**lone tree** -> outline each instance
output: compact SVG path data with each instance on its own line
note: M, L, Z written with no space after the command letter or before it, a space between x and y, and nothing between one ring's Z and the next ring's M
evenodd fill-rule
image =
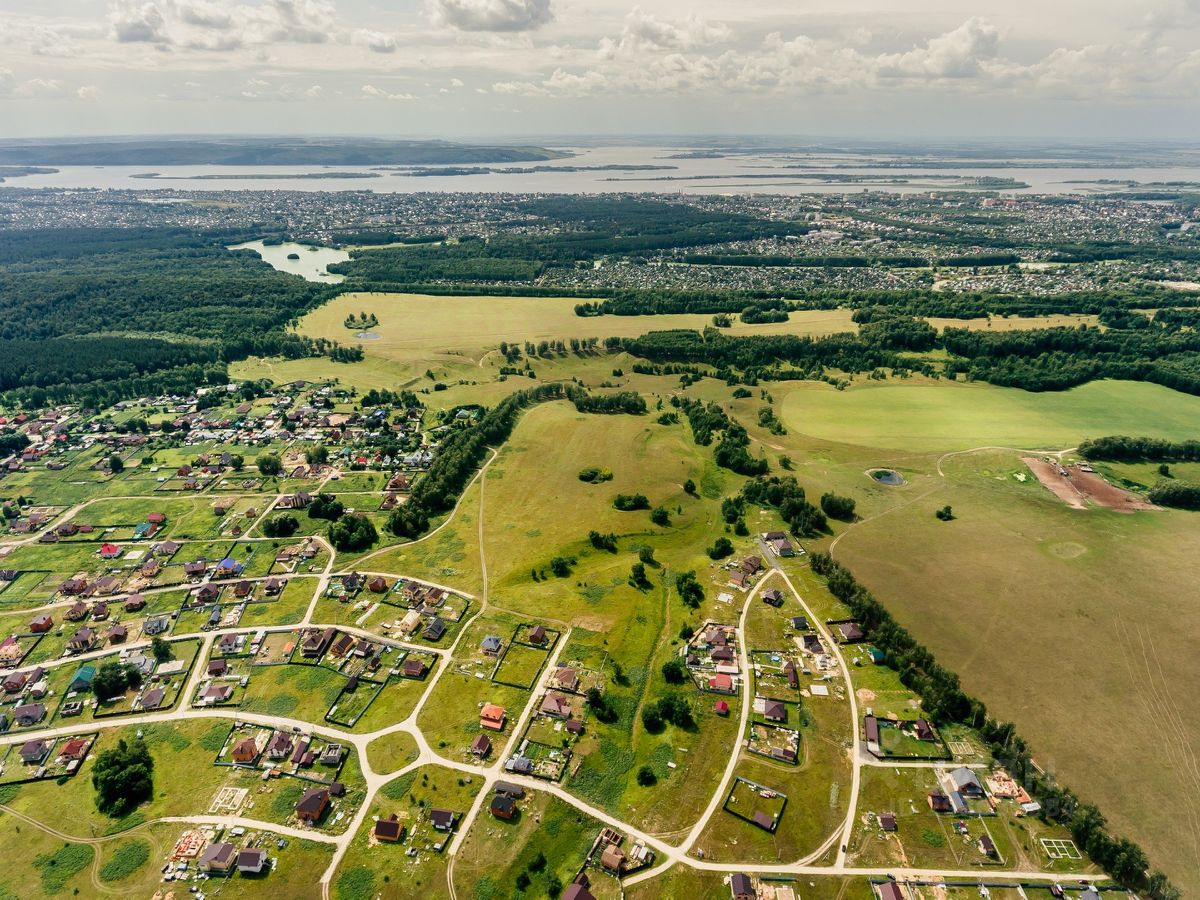
M115 747L106 750L97 757L94 767L92 781L97 794L97 807L101 812L113 817L124 816L153 795L153 760L143 740L138 736L131 743L122 738Z
M123 694L129 685L129 681L125 666L118 662L110 662L102 665L92 680L91 687L93 693L100 702L105 702Z
M124 463L120 456L116 454L112 454L108 460L108 466L110 471L114 474L120 474L124 469Z
M261 453L256 458L256 465L262 475L266 477L277 476L282 473L282 463L280 459L276 454L270 453Z

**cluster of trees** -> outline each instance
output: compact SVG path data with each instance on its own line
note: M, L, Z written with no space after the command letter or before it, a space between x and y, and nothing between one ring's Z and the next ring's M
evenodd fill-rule
M940 665L929 650L915 640L870 592L856 582L852 574L826 553L814 553L811 558L812 571L824 577L832 594L846 605L874 645L885 652L885 664L899 673L901 683L922 697L924 710L938 723L962 723L978 730L989 743L992 754L1043 808L1039 815L1069 828L1078 845L1125 887L1143 891L1154 900L1176 900L1180 895L1162 872L1148 873L1148 859L1137 845L1126 839L1113 837L1107 830L1104 816L1093 806L1080 803L1070 790L1057 784L1052 776L1035 766L1029 749L1012 724L988 717L985 705L962 690L957 676Z
M845 521L852 521L855 516L856 501L851 498L835 494L831 492L825 492L820 499L820 509L830 518Z
M591 530L588 535L589 541L595 549L613 553L618 552L618 547L616 535L612 533L603 533L595 530Z
M1088 460L1119 461L1129 462L1145 460L1171 462L1200 461L1200 440L1172 441L1151 437L1105 436L1097 438L1084 440L1078 447L1079 454Z
M117 662L110 662L102 664L93 679L91 686L94 696L102 703L123 695L129 689L136 689L142 684L142 678L140 670L133 666Z
M354 552L367 549L378 540L378 532L372 521L362 513L342 516L329 527L329 537L332 544L339 552Z
M1160 481L1152 487L1148 494L1150 501L1158 505L1190 510L1200 510L1200 484L1187 483L1170 481Z
M754 476L764 474L769 469L766 459L751 457L748 451L750 440L745 428L731 418L715 403L703 404L695 399L673 396L670 402L687 416L695 442L703 447L711 444L714 436L720 435L714 455L717 465L743 475Z
M320 493L312 500L307 509L307 514L309 518L323 519L333 521L341 519L345 511L344 504L332 494L326 493Z
M694 571L690 570L677 574L675 581L675 587L683 603L691 609L697 609L704 601L704 591L702 586L699 582Z
M613 501L613 507L620 511L633 511L646 509L650 509L650 503L648 498L643 494L617 494Z
M530 406L554 400L570 399L581 412L604 413L645 412L645 401L636 394L616 394L596 399L575 384L551 383L512 393L485 413L475 426L454 431L444 440L434 463L413 489L408 502L396 508L388 519L387 528L393 535L411 538L418 536L427 529L431 518L452 508L460 494L484 460L489 447L500 445L509 437L522 411Z
M613 474L610 470L597 467L589 467L582 470L578 473L579 480L592 484L599 484L613 479Z
M691 264L745 267L783 267L862 268L874 266L889 268L909 268L928 266L930 261L918 256L895 255L875 257L855 255L821 256L793 256L761 254L688 254L683 257L684 262Z
M265 477L272 477L279 476L282 472L282 461L278 454L270 452L265 452L258 455L255 460L255 464L261 474Z
M772 476L752 479L743 486L740 497L743 501L777 510L796 537L814 537L828 531L827 514L808 501L804 490L793 476ZM853 514L853 501L850 501L850 513Z
M785 322L789 320L789 313L786 309L776 308L768 308L763 305L750 305L741 311L740 318L744 324L763 324Z
M116 746L99 753L93 766L92 783L96 791L97 807L101 812L115 818L124 816L153 796L153 775L154 761L142 738L138 737L129 742L121 737Z
M656 702L645 705L641 714L642 722L647 731L652 734L660 734L667 724L686 730L695 728L695 722L690 705L682 695L673 693L659 698Z
M250 250L231 252L224 248L248 235L227 229L69 227L6 231L0 252L0 389L11 400L33 404L72 399L102 406L125 397L172 391L186 391L197 385L228 383L226 364L252 354L302 356L319 352L317 343L284 331L284 326L332 296L335 290L277 272Z
M289 514L282 514L268 519L262 524L262 530L265 536L271 538L286 538L296 533L299 527L299 522L295 517Z

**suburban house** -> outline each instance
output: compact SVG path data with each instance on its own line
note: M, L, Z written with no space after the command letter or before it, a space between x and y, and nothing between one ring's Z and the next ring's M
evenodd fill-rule
M330 790L326 788L312 788L305 791L295 806L295 813L300 820L311 823L318 821L330 804Z
M45 717L46 711L46 707L40 703L17 705L12 711L13 720L19 727L28 727L37 724Z
M731 694L735 692L733 680L730 675L724 673L715 675L708 680L708 690L721 693L727 693Z
M140 705L142 710L149 711L154 711L161 707L165 694L165 689L161 687L155 687L145 692L142 697Z
M496 731L502 731L505 725L506 717L506 712L504 708L494 704L488 703L481 708L480 715L480 727Z
M83 653L91 650L95 646L97 639L96 632L90 628L85 626L78 629L75 633L68 641L67 648L71 653L76 654Z
M433 828L439 831L448 832L453 830L457 816L454 812L445 809L435 808L430 810L430 821Z
M18 751L23 763L28 764L41 763L45 758L50 749L50 745L47 741L40 739L33 739L23 744Z
M427 668L425 661L422 657L414 655L410 655L404 661L402 670L405 677L414 678L423 678Z
M541 646L547 644L548 636L543 626L537 625L529 632L529 642L533 644Z
M45 633L51 630L53 626L53 618L48 614L40 614L32 619L28 626L31 633Z
M389 816L380 818L376 820L373 830L373 836L377 841L393 843L401 841L405 833L405 828L395 813Z
M445 622L439 617L435 616L429 623L423 632L423 637L428 640L434 641L438 640L444 635L446 628Z
M233 868L236 862L237 852L233 844L226 842L214 842L205 848L198 861L198 866L202 871L219 874L228 874Z
M494 656L499 654L503 646L502 639L496 635L487 635L481 643L481 649L485 654Z
M838 630L844 643L852 643L864 640L865 635L858 624L852 622L838 625Z
M570 700L565 696L551 691L546 694L540 707L540 711L542 714L564 719L569 717L571 713Z
M787 711L784 703L777 700L767 700L764 705L764 716L767 720L775 722L787 722Z
M516 805L514 799L504 794L495 794L492 798L489 808L493 816L500 819L509 820L515 816L516 812Z
M333 640L336 633L336 628L330 627L323 630L312 630L307 633L301 644L301 655L308 658L317 658L324 654Z
M253 762L259 754L259 750L254 737L246 737L236 743L231 752L232 757L235 763L247 764Z
M757 896L757 892L753 885L751 877L745 874L739 873L734 873L730 879L730 887L733 900L756 900Z
M478 734L471 745L471 751L472 755L479 759L484 759L492 752L492 743L486 734Z
M266 850L259 848L244 848L238 852L236 862L237 868L240 874L258 874L262 872L267 860Z

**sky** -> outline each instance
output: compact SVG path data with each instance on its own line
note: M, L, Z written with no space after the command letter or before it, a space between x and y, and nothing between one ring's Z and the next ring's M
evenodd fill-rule
M948 0L618 0L27 0L0 0L0 137L167 133L345 134L497 140L539 135L775 135L887 139L1004 138L1063 140L1200 140L1200 0L1007 0L1003 3Z

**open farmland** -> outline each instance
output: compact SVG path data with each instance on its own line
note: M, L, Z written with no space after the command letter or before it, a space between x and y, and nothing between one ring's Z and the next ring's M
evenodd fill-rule
M884 602L900 621L962 677L967 691L986 699L993 713L1012 719L1033 742L1037 761L1104 809L1118 827L1138 835L1155 863L1188 859L1196 865L1175 868L1184 886L1187 871L1200 872L1195 748L1200 745L1200 721L1192 713L1191 689L1200 675L1192 649L1200 636L1200 609L1185 602L1180 587L1200 579L1200 534L1193 515L1177 511L1122 513L1102 509L1072 510L1030 478L1024 485L1012 476L1024 468L1017 454L990 452L953 458L944 464L946 479L919 500L849 529L835 553ZM932 510L950 503L957 518L949 523L937 521Z
M1059 393L1037 393L979 383L964 384L914 379L911 383L871 382L840 392L827 385L804 382L790 391L782 405L781 419L793 430L813 437L863 446L921 452L945 452L992 445L1031 449L1072 447L1085 438L1109 434L1150 434L1176 440L1195 437L1200 419L1200 399L1152 384L1116 381L1098 381Z

